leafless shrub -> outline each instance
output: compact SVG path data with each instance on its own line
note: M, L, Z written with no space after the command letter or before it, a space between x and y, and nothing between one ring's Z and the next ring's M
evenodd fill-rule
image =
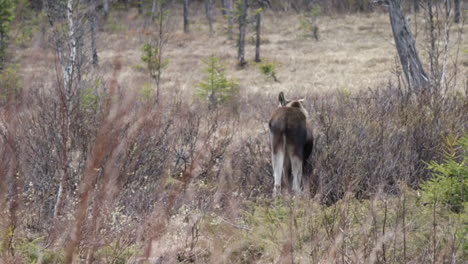
M134 256L139 254L134 245L149 245L143 251L144 258L151 257L151 245L167 232L171 217L180 213L180 208L203 213L198 220L191 221L192 229L187 231L187 243L178 251L185 261L206 259L210 248L199 242L204 231L206 214L222 208L235 208L238 199L261 200L261 196L269 196L272 184L268 137L264 123L274 105L273 99L263 98L265 102L272 101L271 106L251 104L244 102L250 115L237 117L227 107L212 111L182 102L166 102L163 96L158 108L136 102L132 96L116 96L116 83L111 82L108 94L103 95L99 109L82 124L90 127L73 130L73 150L77 153L72 163L76 177L71 178L70 186L74 186L68 195L72 201L67 207L71 215L67 223L73 226L71 234L65 233L63 238L68 246L68 256L79 254L89 261L101 258L109 260L132 250ZM466 131L467 118L464 114L467 110L466 96L459 93L439 97L429 94L416 98L409 97L389 83L385 88L354 93L343 91L320 95L310 94L306 106L311 111L315 128L315 147L310 163L313 169L310 176L318 187L316 191L321 201L331 204L344 197L370 198L379 193L395 194L401 192L400 181L414 187L429 177L424 161L439 159L444 136L450 133L460 134ZM30 100L29 110L22 115L25 130L17 138L22 159L17 168L25 172L24 189L31 198L18 208L31 212L18 225L40 233L49 228L53 218L54 196L47 195L56 192L57 184L53 179L59 157L59 139L54 131L60 125L54 117L57 105L53 93L38 94L22 100ZM335 245L345 251L331 252L329 258L362 259L361 255L351 255L350 238L345 232L350 225L348 215L340 225L344 232L338 232L335 221L349 212L343 211L328 211L326 217L330 236L337 240ZM374 230L362 229L362 234L373 234L358 251L373 258L383 258L380 252L390 255L391 240L396 232L389 227L383 238ZM254 129L238 133L240 124ZM322 257L322 248L313 253ZM0 162L12 164L10 158ZM228 215L235 216L236 212L223 212ZM7 198L8 205L12 205L11 198ZM115 252L103 257L104 252ZM4 119L9 126L12 122Z
M396 193L398 189L397 183L403 181L413 187L429 177L424 161L439 159L444 135L450 133L463 134L466 118L463 114L467 107L460 103L455 103L457 95L452 95L446 100L441 101L437 95L428 95L412 100L407 100L396 88L389 84L386 88L378 90L359 92L356 96L341 93L328 100L320 97L315 99L313 105L317 111L316 124L320 126L321 133L317 134L313 163L320 181L320 189L325 200L335 201L347 192L357 192L358 197L369 197L369 193L375 193L377 189L383 187L386 192Z
M266 194L271 191L273 182L272 183L273 178L271 168L270 153L267 138L268 140L268 135L266 132L255 136L250 136L243 141L241 145L236 148L233 155L239 157L238 159L232 159L232 165L236 181L232 184L236 187L237 192L246 194L247 198L253 198L260 194Z

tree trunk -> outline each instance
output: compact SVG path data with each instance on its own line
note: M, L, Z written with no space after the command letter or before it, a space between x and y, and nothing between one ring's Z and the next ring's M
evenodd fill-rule
M0 34L0 71L3 70L4 60L5 62L6 48L6 41L3 33L1 31Z
M234 21L233 14L233 0L226 0L226 14L228 21L228 26L227 31L228 39L231 40L233 39L233 25Z
M104 15L106 18L109 14L109 0L103 0L103 9Z
M68 187L70 158L71 148L71 117L73 109L73 97L76 96L73 83L74 77L77 73L78 48L77 33L77 29L75 24L75 20L73 16L74 9L73 0L68 0L66 12L68 31L68 45L70 49L70 52L67 59L63 58L64 54L59 54L59 59L61 59L63 78L63 87L61 93L63 94L62 101L62 105L61 130L62 143L61 164L59 172L59 188L57 194L57 199L54 208L53 217L55 221L62 213L65 202L66 195Z
M209 33L211 37L213 34L213 0L205 0L205 10L209 26Z
M401 0L389 0L389 15L393 33L395 43L403 70L410 90L417 92L428 87L429 81L423 68L416 48L415 41L413 37L409 26L401 9Z
M414 12L417 13L419 12L420 2L419 4L420 1L418 0L414 0Z
M157 4L157 0L153 0L152 5L151 14L151 18L154 23L154 21L156 16Z
M160 103L159 102L160 92L160 84L164 62L163 61L163 50L165 42L164 27L165 27L164 12L162 4L161 3L159 7L158 18L158 33L157 42L158 52L157 57L158 55L157 75L155 80L156 82L156 104Z
M454 0L454 21L455 23L459 23L460 21L460 15L461 1L459 0Z
M12 126L8 126L4 133L0 134L4 148L5 153L2 153L2 161L0 171L0 195L1 199L0 204L0 209L2 213L2 223L4 222L8 232L3 234L0 238L1 245L2 243L4 255L15 256L15 250L14 243L15 233L21 218L18 218L18 210L23 201L24 179L23 175L19 170L19 152L18 139L15 134L16 130L16 124L12 124ZM5 196L2 195L7 193L8 198L4 201ZM7 204L9 209L6 208Z
M184 33L188 33L189 31L189 0L183 0L183 19L184 29Z
M427 1L427 9L429 21L428 23L429 25L430 51L429 49L430 69L431 75L433 79L437 79L438 73L436 72L438 68L438 61L439 61L438 57L439 53L436 49L436 42L435 23L434 14L432 6L432 1Z
M242 0L240 3L240 15L238 20L239 22L239 35L238 50L238 54L239 64L242 68L246 65L245 56L245 38L247 22L247 16L248 0Z
M227 1L229 0L221 0L222 10L222 14L223 16L227 15Z
M260 53L260 44L261 38L260 40L261 32L261 12L257 12L256 16L255 14L256 24L256 41L255 58L255 62L261 62Z
M96 32L97 24L96 26L97 21L96 16L96 0L91 0L90 18L90 24L91 38L92 58L92 62L93 66L97 66L98 64L98 56L96 44Z
M138 0L137 4L138 14L141 14L139 15L143 14L143 0Z
M357 3L357 7L359 12L364 12L365 10L365 4L363 0L358 0Z

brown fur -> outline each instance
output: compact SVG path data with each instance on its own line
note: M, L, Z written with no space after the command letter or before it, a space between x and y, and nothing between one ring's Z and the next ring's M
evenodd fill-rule
M294 191L299 192L300 184L302 176L302 168L309 157L311 153L313 145L313 139L311 127L307 120L308 114L302 104L302 100L297 100L287 101L284 97L282 91L278 96L280 105L273 113L269 123L272 154L272 162L275 179L275 194L280 189L282 174L293 174L293 187Z

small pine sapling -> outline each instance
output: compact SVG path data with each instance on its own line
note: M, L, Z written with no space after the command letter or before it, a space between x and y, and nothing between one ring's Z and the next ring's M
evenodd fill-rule
M319 29L317 25L317 20L320 15L322 11L321 7L317 4L312 7L309 12L305 13L303 16L300 21L301 25L300 27L304 33L305 37L313 37L317 42L319 39L319 35L318 31Z
M212 55L204 62L206 66L204 70L206 75L202 81L197 84L198 88L196 92L197 97L203 100L207 100L209 104L210 109L216 108L220 104L222 104L226 102L238 93L238 84L235 80L226 78L225 68L219 60L219 58L214 55Z
M169 63L168 59L163 60L161 57L160 50L157 44L148 43L144 44L142 49L143 53L141 60L146 63L147 69L151 77L154 81L156 86L156 90L158 91L159 89L162 72L167 66ZM157 91L155 94L159 94Z
M276 64L272 62L264 62L260 64L260 68L261 72L269 78L271 78L276 82L280 82L277 77L276 74Z
M440 163L434 161L428 162L428 168L433 172L433 178L425 182L421 185L423 192L423 199L427 202L433 204L439 203L448 207L452 212L461 213L467 205L468 201L466 194L468 190L468 135L466 135L458 140L452 136L447 137L446 142L446 150L444 156L444 161Z
M155 98L157 104L159 100L160 89L160 85L162 73L169 63L169 60L164 58L165 48L167 42L169 37L169 31L167 27L169 26L168 20L170 15L170 11L165 9L165 0L161 0L157 2L158 6L157 17L155 17L156 31L154 38L149 42L142 47L143 54L141 58L143 62L145 62L148 70L151 77L154 81L156 86Z

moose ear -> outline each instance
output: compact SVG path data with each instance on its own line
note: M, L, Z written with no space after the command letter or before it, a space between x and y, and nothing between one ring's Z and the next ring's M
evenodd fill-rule
M281 106L285 106L286 105L286 101L284 95L284 93L282 92L280 92L278 98Z
M301 103L303 103L305 100L305 98L301 98L301 99L296 100Z

